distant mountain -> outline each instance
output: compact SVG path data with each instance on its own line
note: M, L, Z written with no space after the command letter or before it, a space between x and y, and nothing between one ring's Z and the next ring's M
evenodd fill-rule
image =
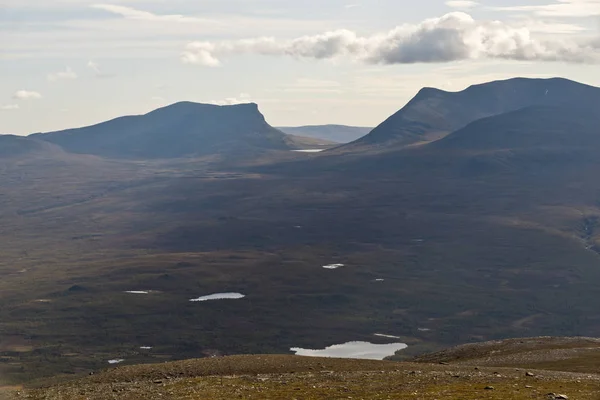
M181 102L156 110L144 115L123 117L88 127L33 135L31 136L62 146L66 151L116 158L170 158L219 154L249 153L264 150L286 150L295 148L285 134L269 125L255 103L226 106L220 106L187 102Z
M577 107L595 107L600 110L600 89L561 78L539 79L514 78L508 80L498 81L472 86L460 92L449 92L432 88L424 88L404 107L385 121L366 136L350 144L355 147L365 146L387 146L391 144L404 145L435 139L464 127L473 121L535 105Z
M338 143L346 143L354 141L368 134L373 129L370 127L359 127L340 125L314 125L312 126L288 127L281 127L277 128L285 133L293 135L322 139Z
M31 154L42 154L47 153L49 154L62 152L59 147L43 141L21 136L11 135L0 135L0 158L8 158L19 157Z

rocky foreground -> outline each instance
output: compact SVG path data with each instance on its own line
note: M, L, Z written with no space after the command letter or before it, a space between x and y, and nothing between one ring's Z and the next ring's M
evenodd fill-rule
M306 399L494 399L559 399L600 400L600 340L571 338L535 338L470 345L419 358L414 362L368 361L275 355L222 357L161 364L119 367L77 380L36 389L13 390L5 395L9 399L78 399Z

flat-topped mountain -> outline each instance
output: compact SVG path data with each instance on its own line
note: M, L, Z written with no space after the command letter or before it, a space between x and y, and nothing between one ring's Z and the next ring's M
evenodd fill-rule
M472 86L460 92L449 92L432 88L423 88L408 104L377 127L368 135L350 144L354 147L361 146L406 145L434 139L462 128L476 120L536 105L575 108L600 108L600 88L595 87L560 78L538 79L515 78L510 80L496 81Z
M115 158L170 158L231 153L245 153L263 150L287 150L292 148L285 134L269 125L254 103L226 106L220 106L187 102L181 102L138 116L126 116L88 127L31 135L35 137L59 145L69 152L90 154Z

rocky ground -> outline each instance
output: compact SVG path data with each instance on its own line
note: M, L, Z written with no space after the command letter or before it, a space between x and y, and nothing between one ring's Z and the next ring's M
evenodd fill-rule
M13 389L7 399L57 400L152 399L420 399L426 400L443 399L555 399L600 400L600 364L586 356L584 349L597 347L598 341L588 339L560 339L538 338L519 341L491 342L467 348L462 347L422 358L410 363L301 357L295 356L232 356L150 365L118 367L74 381L59 383L36 389ZM540 355L561 353L560 361L554 356L553 366L558 370L562 364L566 365L564 371L535 369L516 366L490 366L494 357L506 361L509 353L513 356L510 362L534 363L531 354L537 351ZM470 355L469 361L457 361L457 356L466 358L465 353ZM548 358L541 357L540 362L548 362ZM530 354L526 357L519 357L521 353ZM485 361L478 365L477 360Z

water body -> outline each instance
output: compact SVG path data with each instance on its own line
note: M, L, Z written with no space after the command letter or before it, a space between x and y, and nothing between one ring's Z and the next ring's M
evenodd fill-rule
M321 350L317 350L298 348L291 348L290 350L300 356L325 357L363 359L382 360L386 357L394 355L396 351L402 350L408 347L405 343L376 344L365 342L356 341L337 345L333 345Z
M293 152L310 153L318 153L324 151L324 149L305 149L303 150L292 150Z
M204 296L194 299L190 299L191 302L201 302L214 300L235 299L240 299L246 297L245 295L238 293L215 293L217 294L213 294L205 296Z
M330 264L332 265L326 265L322 267L325 269L336 269L346 266L343 264Z
M400 339L400 337L386 334L381 334L377 333L375 334L374 335L374 336L386 338L399 339Z

